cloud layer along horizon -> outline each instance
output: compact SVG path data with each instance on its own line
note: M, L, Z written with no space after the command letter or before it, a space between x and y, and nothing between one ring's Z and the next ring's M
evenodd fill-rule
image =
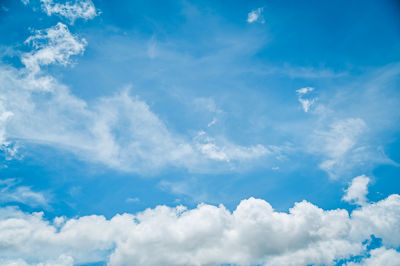
M181 205L170 207L163 205L135 214L125 213L108 219L100 215L85 216L74 218L56 217L50 222L43 217L43 212L27 213L13 207L0 208L0 245L6 247L0 253L5 265L36 265L41 262L47 265L69 265L107 261L109 265L217 265L226 264L249 265L255 264L270 265L332 265L340 261L346 262L350 265L397 265L400 254L397 250L400 246L400 195L394 194L377 202L366 203L364 198L361 206L350 212L343 209L324 210L309 202L305 201L295 203L288 213L275 211L269 203L260 199L251 198L242 200L232 213L222 205L217 206L200 203L195 209L188 209ZM361 181L367 177L355 177L347 192L348 199ZM383 245L370 248L371 238L381 239Z

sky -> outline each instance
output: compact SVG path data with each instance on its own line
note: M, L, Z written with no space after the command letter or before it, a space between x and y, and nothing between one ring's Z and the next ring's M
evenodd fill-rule
M111 265L400 265L400 5L398 1L316 1L251 1L21 0L0 0L0 265L26 266Z

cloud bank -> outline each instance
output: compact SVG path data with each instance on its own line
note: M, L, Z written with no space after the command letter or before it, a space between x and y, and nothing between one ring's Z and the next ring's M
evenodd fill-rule
M138 213L117 215L109 220L102 216L94 215L68 219L59 216L52 221L45 220L42 213L25 213L13 207L0 208L0 257L9 262L17 261L34 265L40 263L57 262L61 265L107 261L109 265L211 265L230 264L247 265L251 264L274 265L332 265L341 260L352 262L353 256L362 256L364 265L380 265L384 262L394 266L400 253L394 250L400 246L400 195L395 194L375 203L367 203L350 213L342 209L324 210L306 201L298 202L287 212L277 212L264 200L251 198L243 200L232 213L222 205L217 206L202 204L190 210L182 206L173 207L161 206ZM366 244L371 235L382 239L383 246L369 251Z

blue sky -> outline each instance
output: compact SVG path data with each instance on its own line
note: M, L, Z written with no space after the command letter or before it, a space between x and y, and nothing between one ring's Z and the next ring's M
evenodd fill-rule
M400 5L395 1L135 1L79 0L75 1L31 0L18 1L2 0L0 4L0 147L1 154L0 199L0 236L18 235L24 242L0 241L7 251L0 251L0 262L5 265L86 265L90 263L117 265L198 265L209 264L311 265L393 264L399 259L400 219L399 177L400 171L400 89ZM20 232L36 231L43 236L54 230L49 243ZM12 231L13 218L26 226L25 230ZM140 234L143 226L156 234L148 239ZM284 231L292 225L301 228L302 232ZM321 221L313 227L307 227L308 219ZM98 232L112 232L109 237L97 238ZM225 236L229 229L239 236L234 239ZM90 239L79 247L80 237ZM235 245L245 247L248 252L236 250ZM36 247L44 250L40 256L34 253ZM93 234L85 232L84 227L93 228ZM274 224L288 224L281 229ZM170 235L168 242L161 235ZM214 246L219 241L227 244ZM65 236L69 232L76 237Z

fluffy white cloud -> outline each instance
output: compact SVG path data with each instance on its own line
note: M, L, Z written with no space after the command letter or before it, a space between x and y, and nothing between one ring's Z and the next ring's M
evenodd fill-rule
M10 179L0 180L0 202L4 203L7 202L17 202L25 204L34 207L39 206L43 206L45 207L49 205L43 193L39 192L32 191L30 187L26 186L18 186L18 181L13 178Z
M363 205L367 202L366 196L368 193L368 185L371 179L364 175L360 176L356 177L352 180L350 185L342 199L342 200L359 205Z
M75 36L70 33L66 25L57 22L57 25L43 31L37 31L35 35L28 38L24 43L32 44L34 50L28 53L23 54L21 60L28 70L35 73L40 70L40 66L52 64L56 63L66 65L70 62L69 58L73 55L82 54L86 45L86 41Z
M373 234L377 237L382 238L384 244L390 247L396 247L400 246L400 240L399 236L400 232L400 197L398 194L394 194L384 200L371 204L366 204L360 209L354 210L351 214L353 221L352 235L359 236L367 234Z
M247 23L252 23L257 22L257 21L261 23L265 23L265 21L262 15L263 9L262 7L251 11L251 12L248 13Z
M73 24L76 19L81 18L85 20L93 19L98 13L94 5L91 0L76 0L75 3L67 2L64 4L56 3L52 0L40 0L42 4L42 8L45 13L49 16L56 14L66 18Z
M42 213L29 214L10 207L0 209L0 257L9 260L21 259L28 263L36 263L63 259L68 262L83 263L106 261L111 265L214 265L228 263L243 265L254 264L277 265L298 265L317 264L332 265L337 260L364 253L366 248L362 243L372 234L382 239L386 248L397 248L400 244L400 195L393 195L376 203L367 204L350 214L345 210L324 210L306 201L297 203L287 213L275 211L265 200L251 198L242 201L232 213L224 207L201 204L194 209L189 210L182 206L175 207L159 206L134 215L130 214L117 215L108 220L101 216L94 215L71 219L57 218L52 222L45 220ZM376 257L393 257L392 251L381 250L371 251L371 260Z
M361 265L368 266L375 266L379 265L392 266L398 266L400 261L400 253L393 249L386 249L385 247L381 247L370 251L369 257L365 258L359 263L349 263L346 265L351 266Z

